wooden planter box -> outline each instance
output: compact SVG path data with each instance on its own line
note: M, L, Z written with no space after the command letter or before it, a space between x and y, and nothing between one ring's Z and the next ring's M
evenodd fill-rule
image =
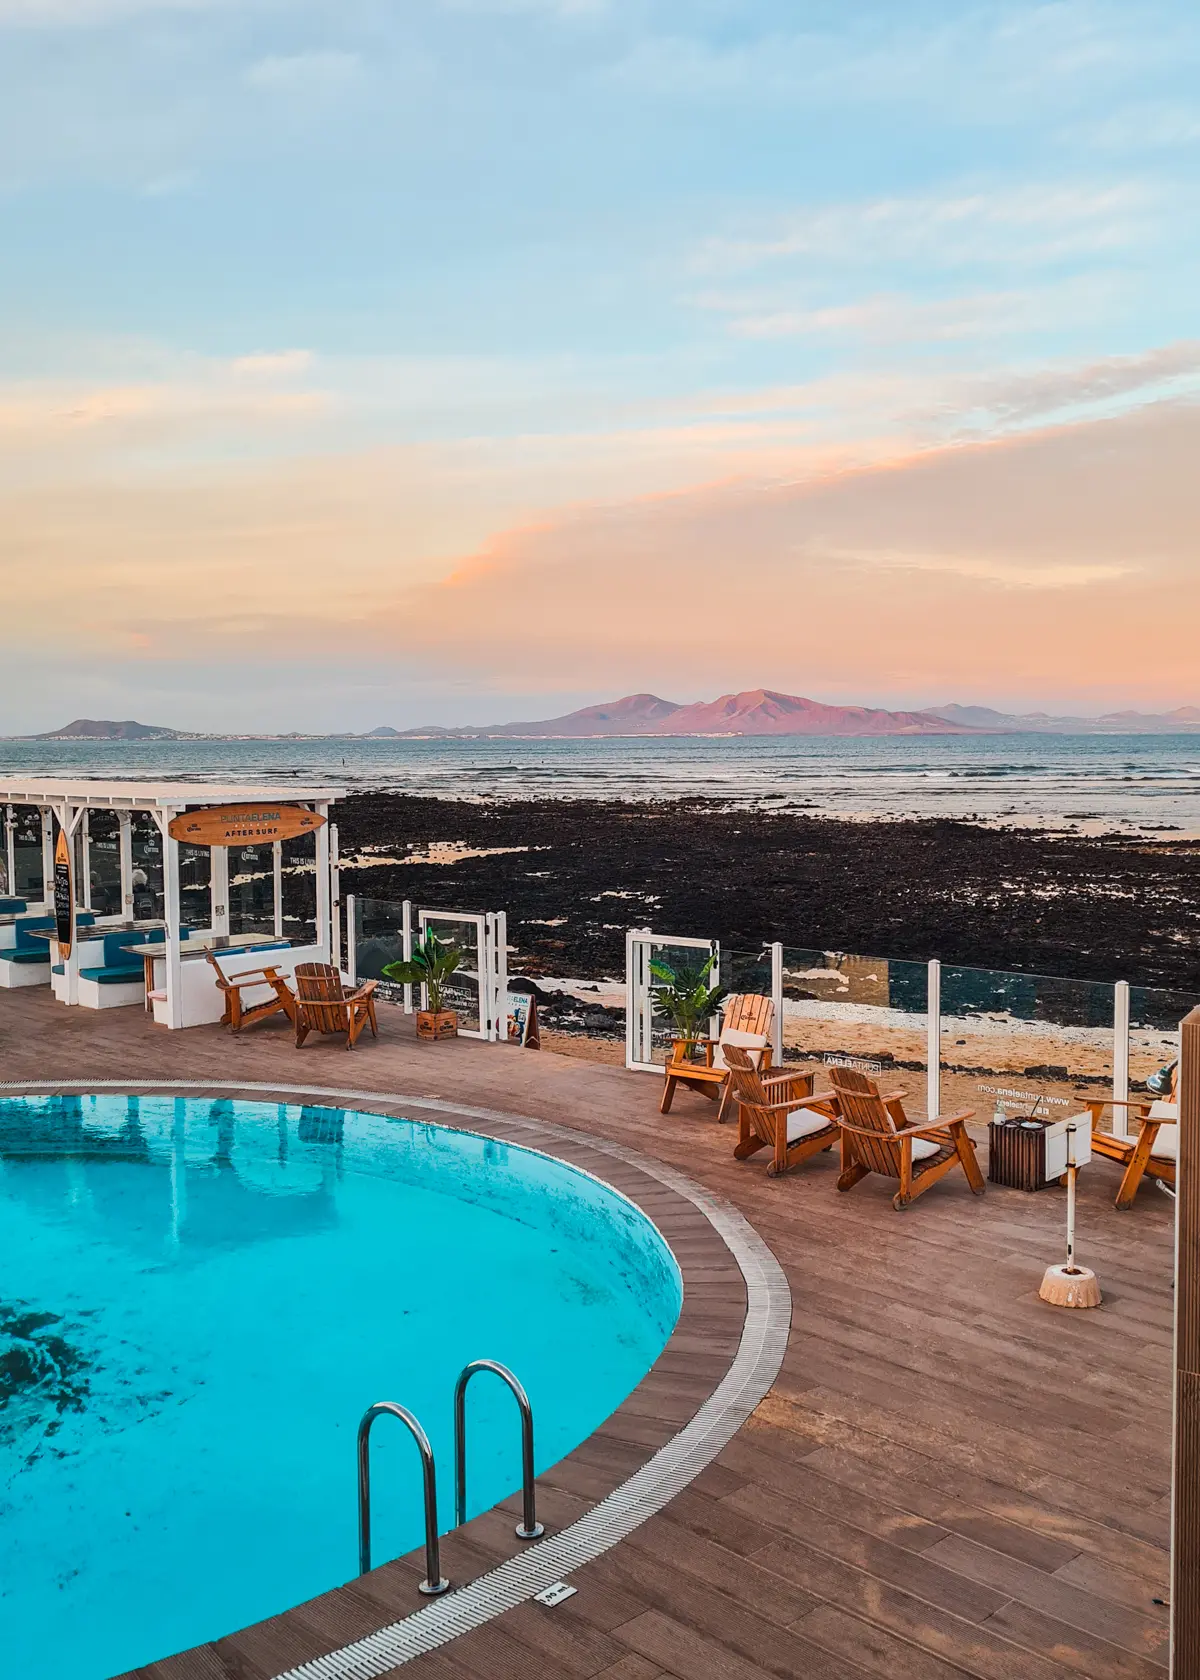
M437 1012L418 1010L416 1014L416 1027L418 1039L438 1040L457 1036L457 1012L452 1010L445 1010Z

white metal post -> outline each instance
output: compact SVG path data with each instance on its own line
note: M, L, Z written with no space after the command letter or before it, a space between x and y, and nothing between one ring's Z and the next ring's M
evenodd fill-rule
M773 1007L773 1055L776 1066L783 1064L783 944L775 941L770 947L771 955L771 991Z
M212 930L214 935L228 936L230 928L229 891L229 848L217 845L210 850L210 895Z
M1129 1063L1131 1004L1129 983L1120 980L1114 987L1113 1106L1112 1114L1113 1135L1125 1139L1128 1135L1128 1109L1120 1105L1129 1099L1130 1072Z
M507 913L502 911L491 914L493 955L492 966L494 992L493 997L493 1041L507 1042L509 1012L507 954Z
M275 938L280 938L283 933L283 895L282 842L275 840L272 844L273 904L273 930Z
M351 894L346 898L346 970L352 984L357 984L357 947L356 902L355 895Z
M336 968L341 966L342 941L341 904L338 829L336 824L330 823L330 851L331 863L330 867L331 889L331 961Z
M122 921L133 921L134 900L132 879L133 871L132 842L132 814L128 811L120 811L119 816L119 857L122 915Z
M54 838L52 814L47 808L41 808L40 813L42 833L42 856L43 902L52 906L53 898L54 860Z
M626 1069L633 1069L636 1063L635 1046L635 1026L636 992L634 969L636 953L636 938L635 931L631 929L626 934L625 988L626 996L626 1033Z
M402 905L402 955L405 962L411 961L413 948L412 933L412 902L405 900ZM413 1014L413 989L410 983L403 986L403 1009L406 1014Z
M182 996L182 969L180 944L181 911L179 842L167 832L167 825L175 811L164 811L161 816L164 846L163 863L164 876L165 962L165 979L167 1024L169 1028L183 1028ZM159 812L154 812L155 818L159 821Z
M82 897L82 908L92 911L90 836L90 812L84 807L80 832L81 836L80 848L82 879L81 885Z
M928 966L927 1039L927 1119L937 1118L941 1111L941 962L934 958Z
M331 948L330 914L331 906L330 881L330 842L329 825L326 820L316 832L316 936L321 958L328 962ZM319 802L316 808L321 815L328 817L328 802Z

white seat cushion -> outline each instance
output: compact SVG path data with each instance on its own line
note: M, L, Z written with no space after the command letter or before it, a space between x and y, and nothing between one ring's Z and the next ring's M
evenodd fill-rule
M714 1067L723 1068L727 1066L722 1053L722 1046L727 1045L744 1049L748 1052L752 1063L756 1068L761 1065L763 1052L771 1042L768 1034L756 1034L733 1029L726 1029L721 1032L719 1041L714 1053Z
M915 1163L933 1156L937 1154L941 1146L932 1140L918 1137L913 1137L912 1142L912 1158Z
M787 1116L787 1143L790 1145L806 1137L812 1136L830 1126L829 1116L814 1110L798 1109Z
M1176 1123L1160 1126L1151 1149L1151 1158L1174 1161L1178 1160L1178 1142L1179 1128Z

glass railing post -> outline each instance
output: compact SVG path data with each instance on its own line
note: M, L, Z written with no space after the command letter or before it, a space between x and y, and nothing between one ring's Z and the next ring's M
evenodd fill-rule
M937 958L928 963L927 1042L927 1118L934 1119L941 1113L941 963Z
M773 1058L776 1066L781 1066L783 1059L783 945L779 941L770 944L771 962L771 992L773 1008Z
M1118 981L1114 988L1113 1096L1115 1105L1125 1102L1129 1098L1130 1076L1130 988L1128 982ZM1113 1133L1117 1138L1128 1137L1128 1109L1122 1106L1114 1106L1112 1113Z

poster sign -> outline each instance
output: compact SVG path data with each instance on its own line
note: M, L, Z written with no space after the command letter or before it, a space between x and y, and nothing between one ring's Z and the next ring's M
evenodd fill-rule
M63 827L56 823L57 833L54 858L53 883L53 894L55 929L61 960L65 962L69 956L73 942L74 922L74 907L71 850L69 839Z
M200 847L236 846L287 840L319 829L327 821L323 815L300 806L280 804L242 804L206 808L181 814L172 819L168 826L168 834L178 842Z

